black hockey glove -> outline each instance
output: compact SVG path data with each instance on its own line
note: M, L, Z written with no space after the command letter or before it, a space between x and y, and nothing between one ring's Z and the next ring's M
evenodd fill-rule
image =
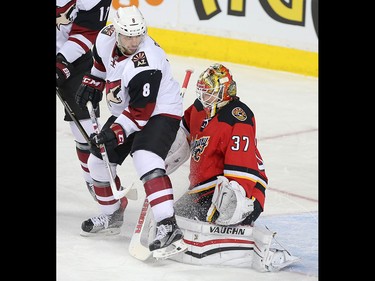
M250 225L253 226L254 224L254 223L263 211L263 210L258 200L255 199L254 202L254 209L250 215L246 217L244 221L240 224L246 225Z
M104 144L108 145L112 147L115 147L124 143L126 139L126 137L123 129L121 125L115 123L110 126L110 128L105 128L98 134L92 134L90 137L91 142L96 145L98 146L102 144Z
M94 109L97 108L97 107L99 103L102 99L103 93L103 91L105 87L105 80L102 79L90 74L88 74L83 77L82 82L76 93L75 100L76 98L76 103L83 109L85 109L88 101L91 101L92 105Z
M58 53L56 57L56 84L58 87L62 86L65 81L71 76L71 73L74 67L71 63L68 62L62 54Z

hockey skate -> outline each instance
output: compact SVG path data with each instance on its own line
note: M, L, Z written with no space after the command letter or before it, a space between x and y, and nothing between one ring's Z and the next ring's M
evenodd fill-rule
M172 255L182 252L187 251L187 246L183 240L183 234L181 230L177 225L175 217L173 217L165 219L158 223L156 227L156 235L153 241L149 245L149 249L153 254L154 259L165 259Z
M265 262L265 266L268 271L273 272L278 271L283 268L288 266L300 260L300 258L293 256L286 250L274 249L270 249L270 251L266 261Z
M121 227L123 224L124 208L120 208L111 215L102 214L98 216L93 217L83 222L81 226L81 230L80 235L82 236L86 236L111 235L115 235L120 233Z

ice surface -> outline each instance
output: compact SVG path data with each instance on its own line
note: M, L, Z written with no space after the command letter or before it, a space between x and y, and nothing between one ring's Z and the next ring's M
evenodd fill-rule
M302 261L277 273L260 273L251 269L209 266L198 266L182 264L171 260L160 261L156 263L142 262L131 257L128 252L129 241L140 212L144 196L143 186L138 179L130 158L126 159L119 171L123 185L134 183L140 198L136 201L130 201L125 213L125 222L120 235L114 237L96 238L79 236L81 222L98 213L97 204L92 198L83 182L79 165L75 152L75 144L68 124L63 121L63 107L56 97L57 115L57 213L56 224L57 236L57 272L56 276L58 281L101 281L105 280L118 281L122 280L131 281L185 281L197 280L204 281L250 280L265 281L303 281L318 280L318 78L257 68L225 62L221 62L231 70L237 84L239 97L248 104L255 114L257 125L258 146L265 162L269 183L265 208L257 223L265 225L277 233L275 237L277 241L294 255L300 257ZM185 97L184 103L185 109L195 98L194 85L200 73L215 61L168 55L175 77L182 83L186 69L190 68L194 69ZM170 176L175 189L176 197L181 196L187 186L188 166L186 162L182 167ZM103 120L109 116L104 102L101 106Z

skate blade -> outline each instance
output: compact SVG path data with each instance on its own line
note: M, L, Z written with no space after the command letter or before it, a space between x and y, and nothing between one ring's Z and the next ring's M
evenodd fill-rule
M120 228L110 228L99 231L95 233L86 232L81 229L80 234L81 236L88 237L92 237L109 236L116 235L120 234L121 231Z
M188 247L183 240L183 239L176 241L167 247L153 251L153 257L158 260L162 259L166 259L171 256L177 254L181 252L185 252L186 251Z

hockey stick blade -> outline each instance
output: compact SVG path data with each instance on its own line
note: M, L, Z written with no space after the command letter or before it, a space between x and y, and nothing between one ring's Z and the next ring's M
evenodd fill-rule
M128 191L126 195L127 199L132 200L137 200L138 198L138 194L137 189L131 187L129 191ZM123 187L120 188L123 189Z
M152 253L149 249L147 244L146 246L142 244L141 237L144 232L145 225L147 225L150 217L150 212L149 203L147 199L145 197L141 212L134 230L129 246L129 251L130 255L139 260L144 261L151 257Z
M138 198L138 194L137 189L133 188L134 183L129 187L123 187L122 185L120 190L114 189L116 190L112 190L113 195L115 199L120 199L125 196L127 197L127 199L133 200L137 200Z

